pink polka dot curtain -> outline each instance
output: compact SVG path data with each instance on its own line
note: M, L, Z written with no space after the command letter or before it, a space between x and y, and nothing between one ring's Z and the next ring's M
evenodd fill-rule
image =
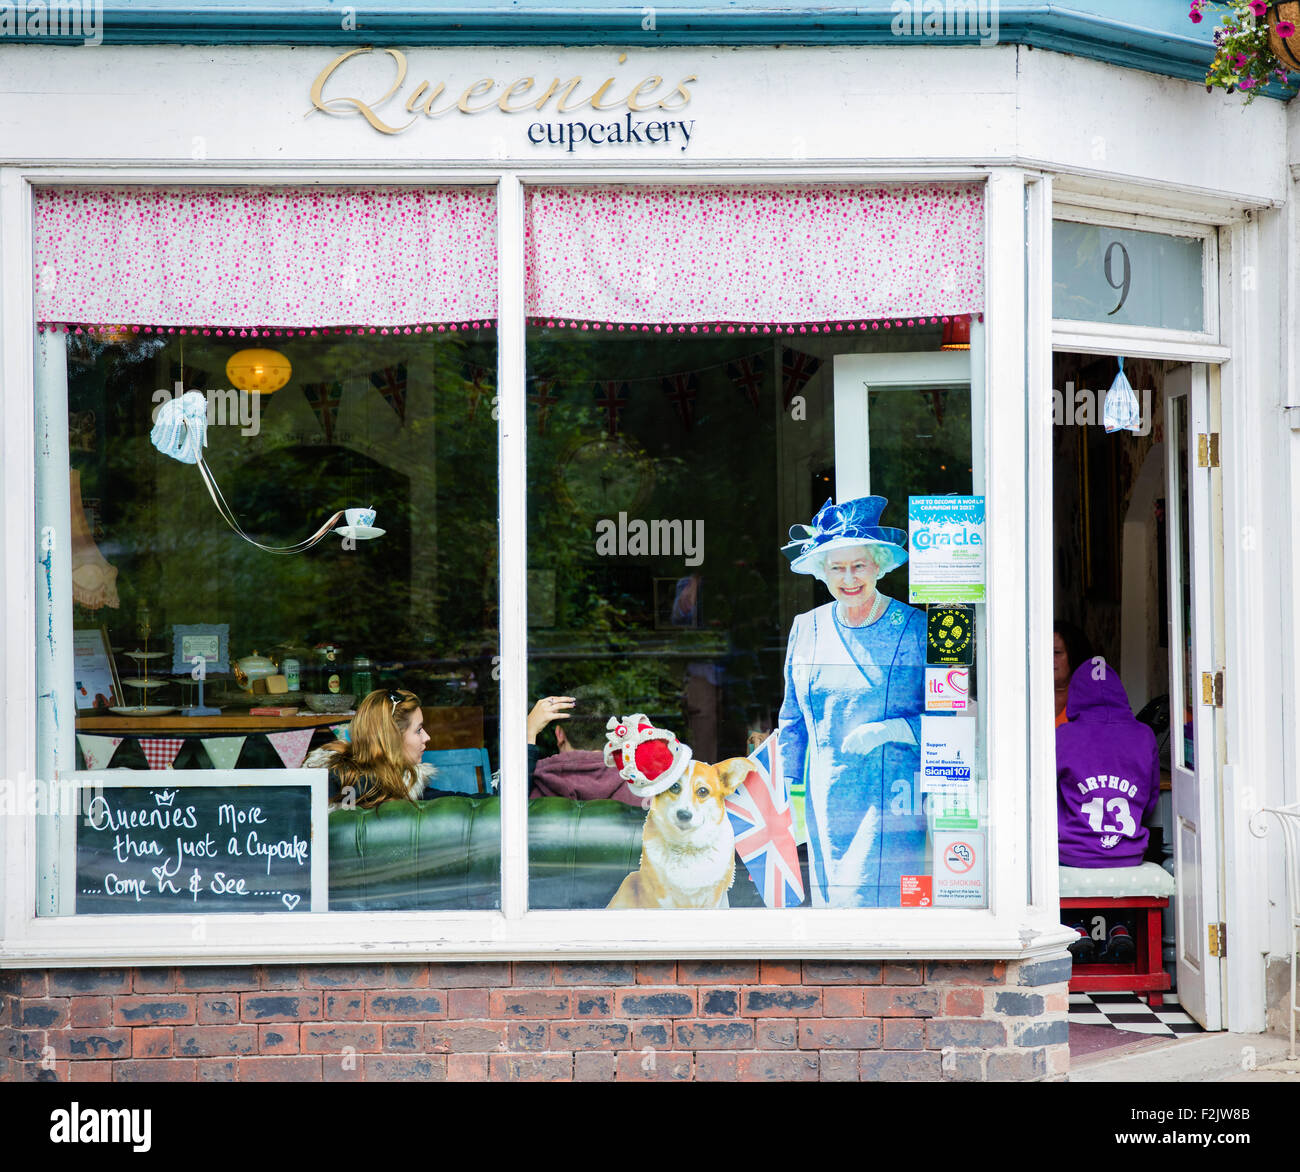
M810 323L973 314L983 310L983 188L970 184L893 186L563 187L529 188L526 206L526 313L532 318L604 323Z
M496 195L490 187L436 189L167 189L163 188L39 189L35 201L36 310L39 322L290 328L347 326L388 327L494 319L497 305Z

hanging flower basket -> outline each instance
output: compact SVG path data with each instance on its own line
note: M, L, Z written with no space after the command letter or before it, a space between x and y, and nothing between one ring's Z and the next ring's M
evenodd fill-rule
M1289 70L1300 71L1300 3L1293 0L1271 3L1266 0L1229 0L1221 4L1209 0L1191 0L1189 20L1200 24L1207 9L1222 12L1222 23L1213 33L1216 54L1206 75L1207 91L1219 86L1230 93L1238 89L1247 93L1247 104L1255 98L1262 87L1274 82L1287 83Z
M1271 4L1267 13L1269 46L1282 69L1300 71L1300 26L1300 2L1291 1Z

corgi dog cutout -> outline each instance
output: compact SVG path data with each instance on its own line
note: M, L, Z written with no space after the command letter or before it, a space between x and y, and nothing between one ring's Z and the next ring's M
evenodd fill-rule
M643 831L643 845L639 870L628 875L607 907L611 908L718 908L728 906L727 895L735 875L735 836L724 803L755 767L747 758L731 758L714 766L694 760L676 784L650 798Z

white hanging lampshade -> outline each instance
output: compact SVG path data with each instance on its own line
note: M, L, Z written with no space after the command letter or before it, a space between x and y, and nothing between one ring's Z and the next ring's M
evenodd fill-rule
M105 606L115 608L120 606L116 583L118 570L110 564L97 547L85 513L81 493L80 472L73 468L70 473L71 565L72 589L74 601L90 609L98 609Z
M235 388L252 393L270 394L284 386L291 376L292 368L288 359L279 351L257 348L243 349L231 356L226 365L226 374Z

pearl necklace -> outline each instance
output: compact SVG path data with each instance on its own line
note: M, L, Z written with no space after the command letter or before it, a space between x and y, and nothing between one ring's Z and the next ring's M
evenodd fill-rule
M856 627L863 627L871 625L878 619L887 605L888 599L877 589L875 600L866 618L862 623L852 624L845 622L845 625Z

